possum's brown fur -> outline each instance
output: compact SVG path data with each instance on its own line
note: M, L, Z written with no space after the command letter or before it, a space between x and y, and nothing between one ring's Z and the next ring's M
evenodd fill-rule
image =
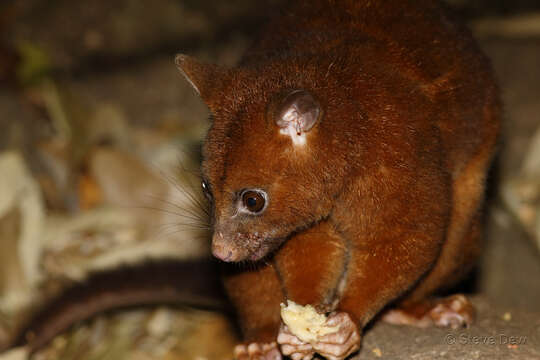
M302 304L314 304L322 311L346 311L362 329L386 304L405 295L404 304L422 300L438 289L458 281L471 268L480 248L479 220L483 201L486 174L494 153L499 126L500 106L490 64L464 27L455 22L439 2L423 0L341 0L298 1L269 25L238 67L230 70L203 64L181 55L177 64L210 108L213 121L205 142L203 171L213 195L215 222L214 247L226 248L236 261L265 257L255 268L233 266L225 278L226 288L238 311L246 342L274 342L280 322L279 304L287 298ZM303 89L317 98L325 115L307 135L307 144L299 148L280 132L268 110L285 91ZM268 208L259 216L234 216L238 192L247 188L261 188L269 194Z

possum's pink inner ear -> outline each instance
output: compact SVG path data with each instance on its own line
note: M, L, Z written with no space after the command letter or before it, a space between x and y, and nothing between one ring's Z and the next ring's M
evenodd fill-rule
M210 94L211 94L223 70L214 65L202 63L192 57L182 54L178 54L175 58L175 63L182 74L203 100L208 103Z
M304 90L294 90L285 96L280 105L278 105L275 115L275 122L281 129L283 133L290 133L294 132L299 136L311 130L319 119L322 112L319 102L308 92Z

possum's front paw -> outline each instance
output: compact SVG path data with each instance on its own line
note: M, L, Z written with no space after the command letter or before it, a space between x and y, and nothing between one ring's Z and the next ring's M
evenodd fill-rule
M326 323L327 326L338 326L338 330L336 332L325 335L319 338L317 342L313 343L313 346L316 352L330 360L340 360L345 358L360 348L360 342L361 338L359 330L354 322L346 312L338 312L330 315Z
M281 360L282 358L281 354L276 343L272 342L273 343L265 343L263 344L259 343L241 344L236 346L234 350L234 358L237 360Z
M293 360L309 360L313 358L315 351L312 345L299 339L299 338L290 331L287 325L282 324L277 339L279 345L283 354L289 356Z
M359 349L361 337L357 327L348 314L344 312L330 314L323 325L328 328L337 328L334 332L319 336L308 343L301 340L295 335L291 333L287 326L283 325L278 336L278 342L284 355L288 355L294 360L310 360L315 352L331 360L342 360Z

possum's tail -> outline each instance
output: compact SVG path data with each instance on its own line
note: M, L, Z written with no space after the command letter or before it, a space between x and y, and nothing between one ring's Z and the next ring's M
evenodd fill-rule
M218 274L217 263L209 259L201 260L155 262L92 274L85 281L69 288L58 297L53 299L39 309L21 329L9 347L26 346L31 354L46 345L57 335L67 330L73 325L103 312L144 305L184 305L207 309L229 312L230 308L227 303Z

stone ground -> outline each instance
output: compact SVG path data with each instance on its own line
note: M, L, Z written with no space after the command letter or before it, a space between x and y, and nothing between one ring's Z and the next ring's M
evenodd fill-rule
M475 299L474 303L478 314L475 324L468 329L458 330L440 329L442 328L423 329L395 326L383 323L377 323L364 337L362 350L356 359L360 360L389 359L412 359L416 360L447 359L540 359L540 318L537 313L531 314L522 310L514 311L502 307L494 306L484 299Z
M165 166L171 157L175 160L178 144L192 149L205 130L207 113L203 105L178 75L173 63L173 54L180 49L208 60L230 65L235 63L249 43L252 29L263 17L256 2L238 0L216 4L209 2L158 0L150 7L134 0L108 1L20 0L0 6L0 149L20 152L43 192L46 223L83 232L84 236L66 240L69 245L45 242L40 268L45 279L38 289L28 290L37 298L85 272L107 263L109 267L120 261L109 254L125 253L128 248L138 260L145 251L144 240L154 229L146 228L133 236L127 229L142 218L124 220L126 214L101 210L103 205L117 205L131 199L131 193L124 194L122 199L109 199L107 190L121 184L123 188L134 178L154 178L135 164L123 173L118 169L127 154L137 153L138 158ZM452 1L471 22L481 45L492 60L499 80L506 111L501 152L493 173L486 217L486 248L473 284L479 320L470 328L461 330L407 328L377 323L366 332L358 359L540 359L540 255L535 243L500 197L500 188L520 174L522 158L527 153L532 136L540 127L540 17L534 17L540 10L535 1L476 1L473 5L458 0ZM167 308L155 308L103 316L56 339L37 359L229 359L235 336L228 321L216 314ZM13 328L23 310L0 310L0 342ZM97 151L95 143L105 140L115 144L124 155ZM0 275L0 295L4 296L12 290L13 285ZM122 230L112 235L109 228L101 229L103 217ZM152 186L157 194L169 191L149 180L139 187ZM202 246L185 250L190 254L200 255L206 248ZM11 274L16 270L1 265L0 273ZM101 195L96 197L93 190L92 181L97 182ZM89 239L103 247L89 249ZM72 140L58 145L68 134ZM118 174L102 180L104 174ZM11 219L0 214L1 221ZM3 252L9 248L1 242Z

